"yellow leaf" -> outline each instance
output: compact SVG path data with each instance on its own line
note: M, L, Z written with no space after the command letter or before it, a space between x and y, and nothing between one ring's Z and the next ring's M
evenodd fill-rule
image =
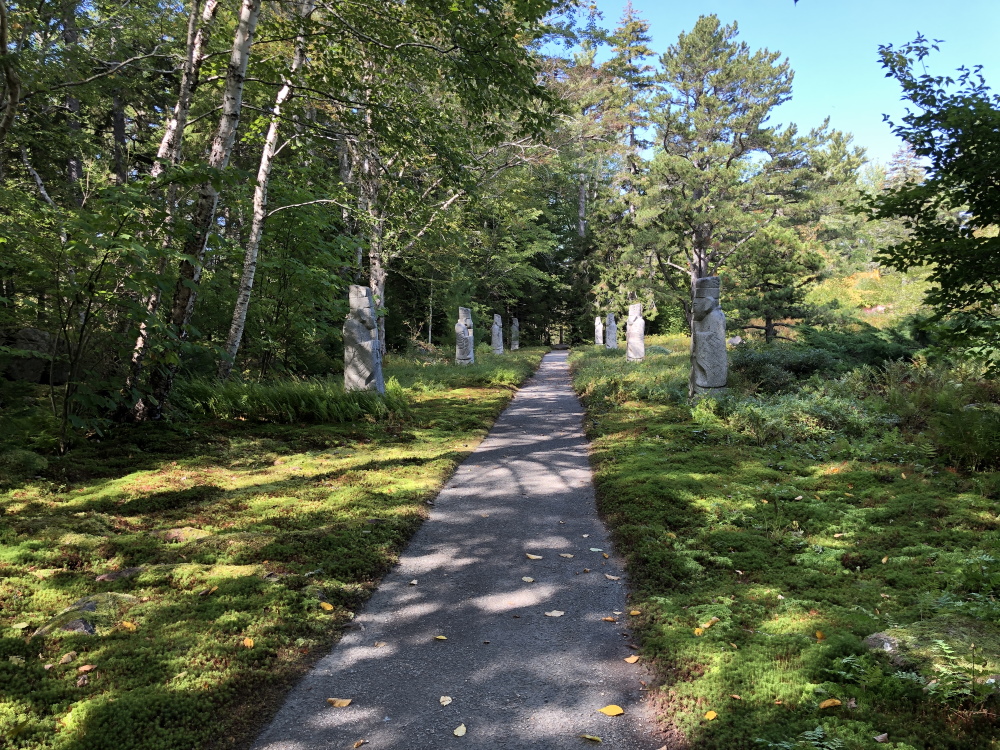
M538 560L543 559L543 557L538 555L534 555L529 553L526 553L526 557L531 560Z
M738 648L737 644L731 642L728 644L734 648L734 649L738 650Z
M711 721L717 718L718 714L714 711L709 710L705 715L704 718L707 720Z
M443 635L438 635L434 637L436 638L434 639L441 640L447 640L447 637Z
M331 706L339 708L347 707L352 703L352 699L334 698L328 698L327 701Z
M325 611L330 611L334 610L334 606L327 602L321 602L320 604L321 608Z
M907 477L905 473L901 473L901 478L905 480Z
M551 611L543 613L549 617L562 617L565 613L564 611L556 610Z
M608 622L613 622L611 623L617 622L616 618L612 617L605 617L601 619L603 620L601 621Z
M362 739L358 741L353 744L353 748L357 748L361 747L366 744L368 744L367 740Z
M526 576L521 579L523 582L530 583L534 582L534 579Z
M442 706L446 706L453 702L451 696L441 696L439 701Z
M583 734L578 737L597 743L602 743L602 739L598 736L586 734Z
M702 625L703 628L707 630L708 629L720 621L720 618L713 616L710 620Z
M137 629L137 625L135 623L128 621L124 621L120 624L128 630L133 632Z
M612 704L598 710L602 713L610 717L617 716L624 714L624 710L620 706Z
M253 648L254 646L254 641L252 638L248 637L242 641L242 644L247 648Z
M695 636L700 636L704 633L704 629L700 627L696 627L693 631Z
M817 630L815 634L816 637L818 641L822 641L826 639L826 635L821 630Z
M568 558L573 558L574 556L573 554L565 553L560 553L559 557Z
M632 655L625 658L624 661L630 664L634 664L638 662L640 658L638 655Z
M886 556L881 559L882 564L888 563L887 562L889 558L888 557L888 556Z
M607 553L603 553L603 557L606 559L609 559L609 555Z
M835 707L842 705L841 701L837 699L832 698L823 701L819 705L820 709Z
M458 726L453 732L454 736L461 737L466 735L467 729L464 723Z
M629 613L630 616L637 616L641 615L641 611L639 610L631 610Z

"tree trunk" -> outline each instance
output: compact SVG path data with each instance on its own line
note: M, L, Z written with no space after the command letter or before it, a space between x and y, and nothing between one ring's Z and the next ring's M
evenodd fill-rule
M290 71L276 97L260 161L254 193L252 225L247 244L238 295L226 344L226 354L219 364L218 375L221 380L226 380L230 375L241 343L254 282L260 245L267 216L267 195L270 175L277 145L282 107L293 91L293 79L305 60L305 38L301 33L297 40ZM311 5L303 5L299 10L303 17L312 11Z
M8 15L5 0L0 0L0 70L3 74L3 78L6 100L0 119L0 145L2 145L13 124L21 94L21 82L15 68L13 59L8 50Z
M373 231L372 241L369 249L370 279L370 284L375 300L376 309L383 307L385 298L385 287L388 271L383 255L381 243L380 231L377 226ZM385 330L385 315L379 315L377 319L378 323L378 333L380 350L383 357L386 353Z
M578 225L577 229L579 238L585 237L586 231L586 205L587 185L586 176L582 173L579 177L578 210Z
M233 147L241 114L243 93L252 40L260 13L261 0L243 0L240 11L224 88L222 110L219 125L214 137L207 165L217 170L226 170ZM207 244L215 219L219 193L211 182L204 182L200 188L192 217L192 231L184 243L183 251L186 259L181 262L170 313L169 324L182 339L193 313ZM154 373L151 379L152 407L149 412L153 418L158 418L171 389L176 371L176 364Z

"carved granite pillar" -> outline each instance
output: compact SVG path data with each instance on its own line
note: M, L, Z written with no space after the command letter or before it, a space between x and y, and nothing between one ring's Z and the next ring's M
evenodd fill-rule
M379 393L386 393L382 370L381 351L378 336L378 324L371 288L352 284L349 288L350 311L343 327L343 336L345 361L344 384L345 390L373 390Z
M617 334L617 326L614 313L608 313L606 320L604 341L606 349L618 349Z
M519 322L517 318L513 318L511 323L510 340L510 350L515 351L519 349Z
M596 345L604 345L604 326L603 319L599 316L595 316L594 327L594 340Z
M498 314L494 314L494 320L492 328L492 350L494 354L503 354L504 350L502 332L502 317Z
M456 340L456 365L466 365L473 364L475 360L474 355L474 335L472 318L470 308L459 307L459 316L458 321L455 326Z
M643 361L645 354L644 336L645 324L642 314L642 303L630 304L626 333L626 348L627 362L639 362Z
M689 395L693 397L700 394L720 393L725 389L727 382L726 320L719 304L720 290L720 277L703 277L696 280L693 316L691 346L691 370L689 384Z

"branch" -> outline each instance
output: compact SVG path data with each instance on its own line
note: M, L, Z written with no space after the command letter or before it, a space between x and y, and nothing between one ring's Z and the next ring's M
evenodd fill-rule
M273 209L267 213L267 218L279 212L289 209L305 206L320 204L334 204L340 207L348 210L352 210L351 207L332 199L318 199L316 200L303 202L294 204L290 204Z
M84 85L109 76L114 74L126 66L134 62L155 57L164 57L156 53L161 45L156 45L151 53L143 55L134 56L114 65L106 70L84 79L56 84L46 89L40 89L29 92L20 101L24 101L40 93L46 93L70 87Z
M53 208L58 208L58 207L46 190L44 183L40 175L31 165L28 156L26 148L21 146L22 161L30 175L33 179L40 194L47 204Z

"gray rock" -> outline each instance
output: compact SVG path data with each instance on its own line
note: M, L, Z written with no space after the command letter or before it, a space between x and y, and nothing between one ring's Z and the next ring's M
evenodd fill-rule
M512 318L510 337L510 350L515 351L519 349L519 322L517 318Z
M727 339L727 344L731 346L737 346L743 343L743 339L738 335Z
M373 390L379 393L386 393L382 370L381 349L378 337L378 327L371 288L352 284L349 289L350 311L343 328L345 365L344 382L346 391L365 390Z
M863 642L869 649L874 650L882 651L891 655L899 654L900 644L898 639L882 632L877 632L866 637Z
M94 580L98 582L108 582L123 579L130 578L142 571L142 567L129 567L99 575Z
M644 338L645 324L642 314L642 303L630 304L626 330L626 357L628 362L641 362L645 357L645 347Z
M96 635L96 628L88 619L79 618L71 621L62 626L62 630L79 634L92 635Z
M491 332L492 334L492 350L494 354L500 355L504 353L502 330L502 317L498 314L494 314L494 320Z
M456 364L461 365L473 364L475 360L474 353L474 334L471 308L459 307L459 318L455 326L456 340Z
M603 319L599 316L595 316L594 328L595 332L595 344L599 346L604 344L604 324Z
M121 609L137 601L136 597L127 594L109 593L88 596L78 600L52 618L45 624L37 629L32 636L46 635L57 629L91 635L96 633L95 623L111 624Z
M695 286L691 346L691 369L689 383L689 396L720 394L727 386L728 368L728 360L726 348L726 320L719 304L720 290L720 277L705 277L698 279Z
M617 332L617 327L614 313L607 313L604 342L606 349L612 349L610 350L618 349Z

